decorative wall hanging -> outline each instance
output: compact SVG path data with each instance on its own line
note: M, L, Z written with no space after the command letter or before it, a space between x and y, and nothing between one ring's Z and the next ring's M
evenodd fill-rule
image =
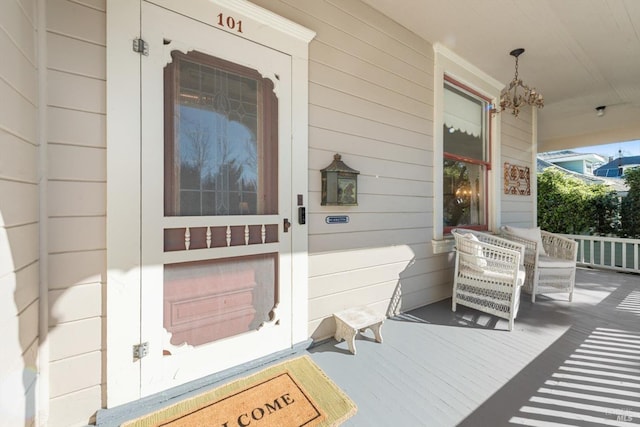
M511 164L504 162L504 193L514 195L531 195L530 182L530 168L525 166L520 166Z

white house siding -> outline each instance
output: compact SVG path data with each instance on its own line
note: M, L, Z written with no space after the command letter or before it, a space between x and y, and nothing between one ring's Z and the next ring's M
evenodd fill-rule
M0 426L34 425L36 393L36 366L38 343L38 278L39 262L38 239L39 218L38 213L38 181L37 84L36 17L35 0L3 0L0 4L0 51L2 55L0 62L0 338Z
M529 227L534 226L537 210L535 186L536 182L535 155L532 140L532 116L531 109L527 106L516 119L511 113L503 113L501 117L501 155L502 163L498 165L500 176L502 176L505 162L511 164L530 167L531 196L501 194L501 223L521 227ZM500 191L504 190L502 185Z
M309 335L316 339L330 337L334 330L331 313L353 305L368 304L383 312L409 309L450 296L451 270L447 254L434 256L431 247L433 216L433 53L431 45L357 0L253 0L257 4L315 31L318 35L310 45L309 194L307 201L309 229ZM85 425L104 404L103 382L105 341L102 333L104 308L106 179L105 107L105 0L47 0L48 82L47 134L49 157L48 171L50 346L50 427ZM23 34L25 25L15 25L20 19L33 28L33 8L16 0L0 2L0 50L14 53L21 68L14 76L4 60L0 65L0 98L14 101L0 104L0 149L12 155L0 157L0 287L2 308L0 325L9 324L9 343L13 342L14 353L0 352L0 374L6 377L12 367L33 366L37 343L37 164L35 92L34 31ZM337 151L349 166L359 170L359 206L344 208L320 206L320 169L328 165ZM531 122L521 117L518 122L503 120L502 161L531 165ZM524 225L535 199L503 195L502 221ZM326 225L326 215L349 215L349 224Z
M314 0L257 0L253 2L300 24L318 33L310 45L309 144L309 196L307 201L309 228L309 333L316 340L333 335L335 325L330 314L343 308L362 304L371 305L381 312L409 309L441 299L449 294L450 273L444 257L433 257L431 250L433 211L432 131L433 101L433 52L430 44L357 0L318 1ZM344 163L360 171L359 179L358 206L341 208L321 206L320 171L332 161L334 153L341 153ZM324 222L327 215L349 215L349 223L329 225Z
M105 0L47 0L47 85L48 157L49 275L50 417L49 426L86 425L102 404L102 351L103 290L106 265L106 233L105 229L106 203L106 11Z

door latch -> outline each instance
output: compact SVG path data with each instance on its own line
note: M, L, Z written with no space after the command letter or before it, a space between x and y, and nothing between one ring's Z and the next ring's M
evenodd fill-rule
M289 218L284 218L283 223L283 230L286 234L291 226L291 224L288 219Z

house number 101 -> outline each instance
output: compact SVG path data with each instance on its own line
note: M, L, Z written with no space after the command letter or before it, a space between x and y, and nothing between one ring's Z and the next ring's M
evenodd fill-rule
M226 20L222 12L217 15L218 19L217 25L225 27L231 30L234 30L242 34L242 20L237 20L230 16L226 16Z

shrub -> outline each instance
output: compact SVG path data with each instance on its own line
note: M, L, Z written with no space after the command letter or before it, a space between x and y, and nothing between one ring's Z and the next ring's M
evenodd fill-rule
M621 205L621 233L622 237L633 238L640 238L640 168L633 168L625 171L624 179L629 188L627 196L623 198Z
M619 227L619 205L616 192L602 184L588 184L581 180L567 175L553 168L549 168L537 176L538 188L538 223L541 228L554 233L577 234L616 234Z

